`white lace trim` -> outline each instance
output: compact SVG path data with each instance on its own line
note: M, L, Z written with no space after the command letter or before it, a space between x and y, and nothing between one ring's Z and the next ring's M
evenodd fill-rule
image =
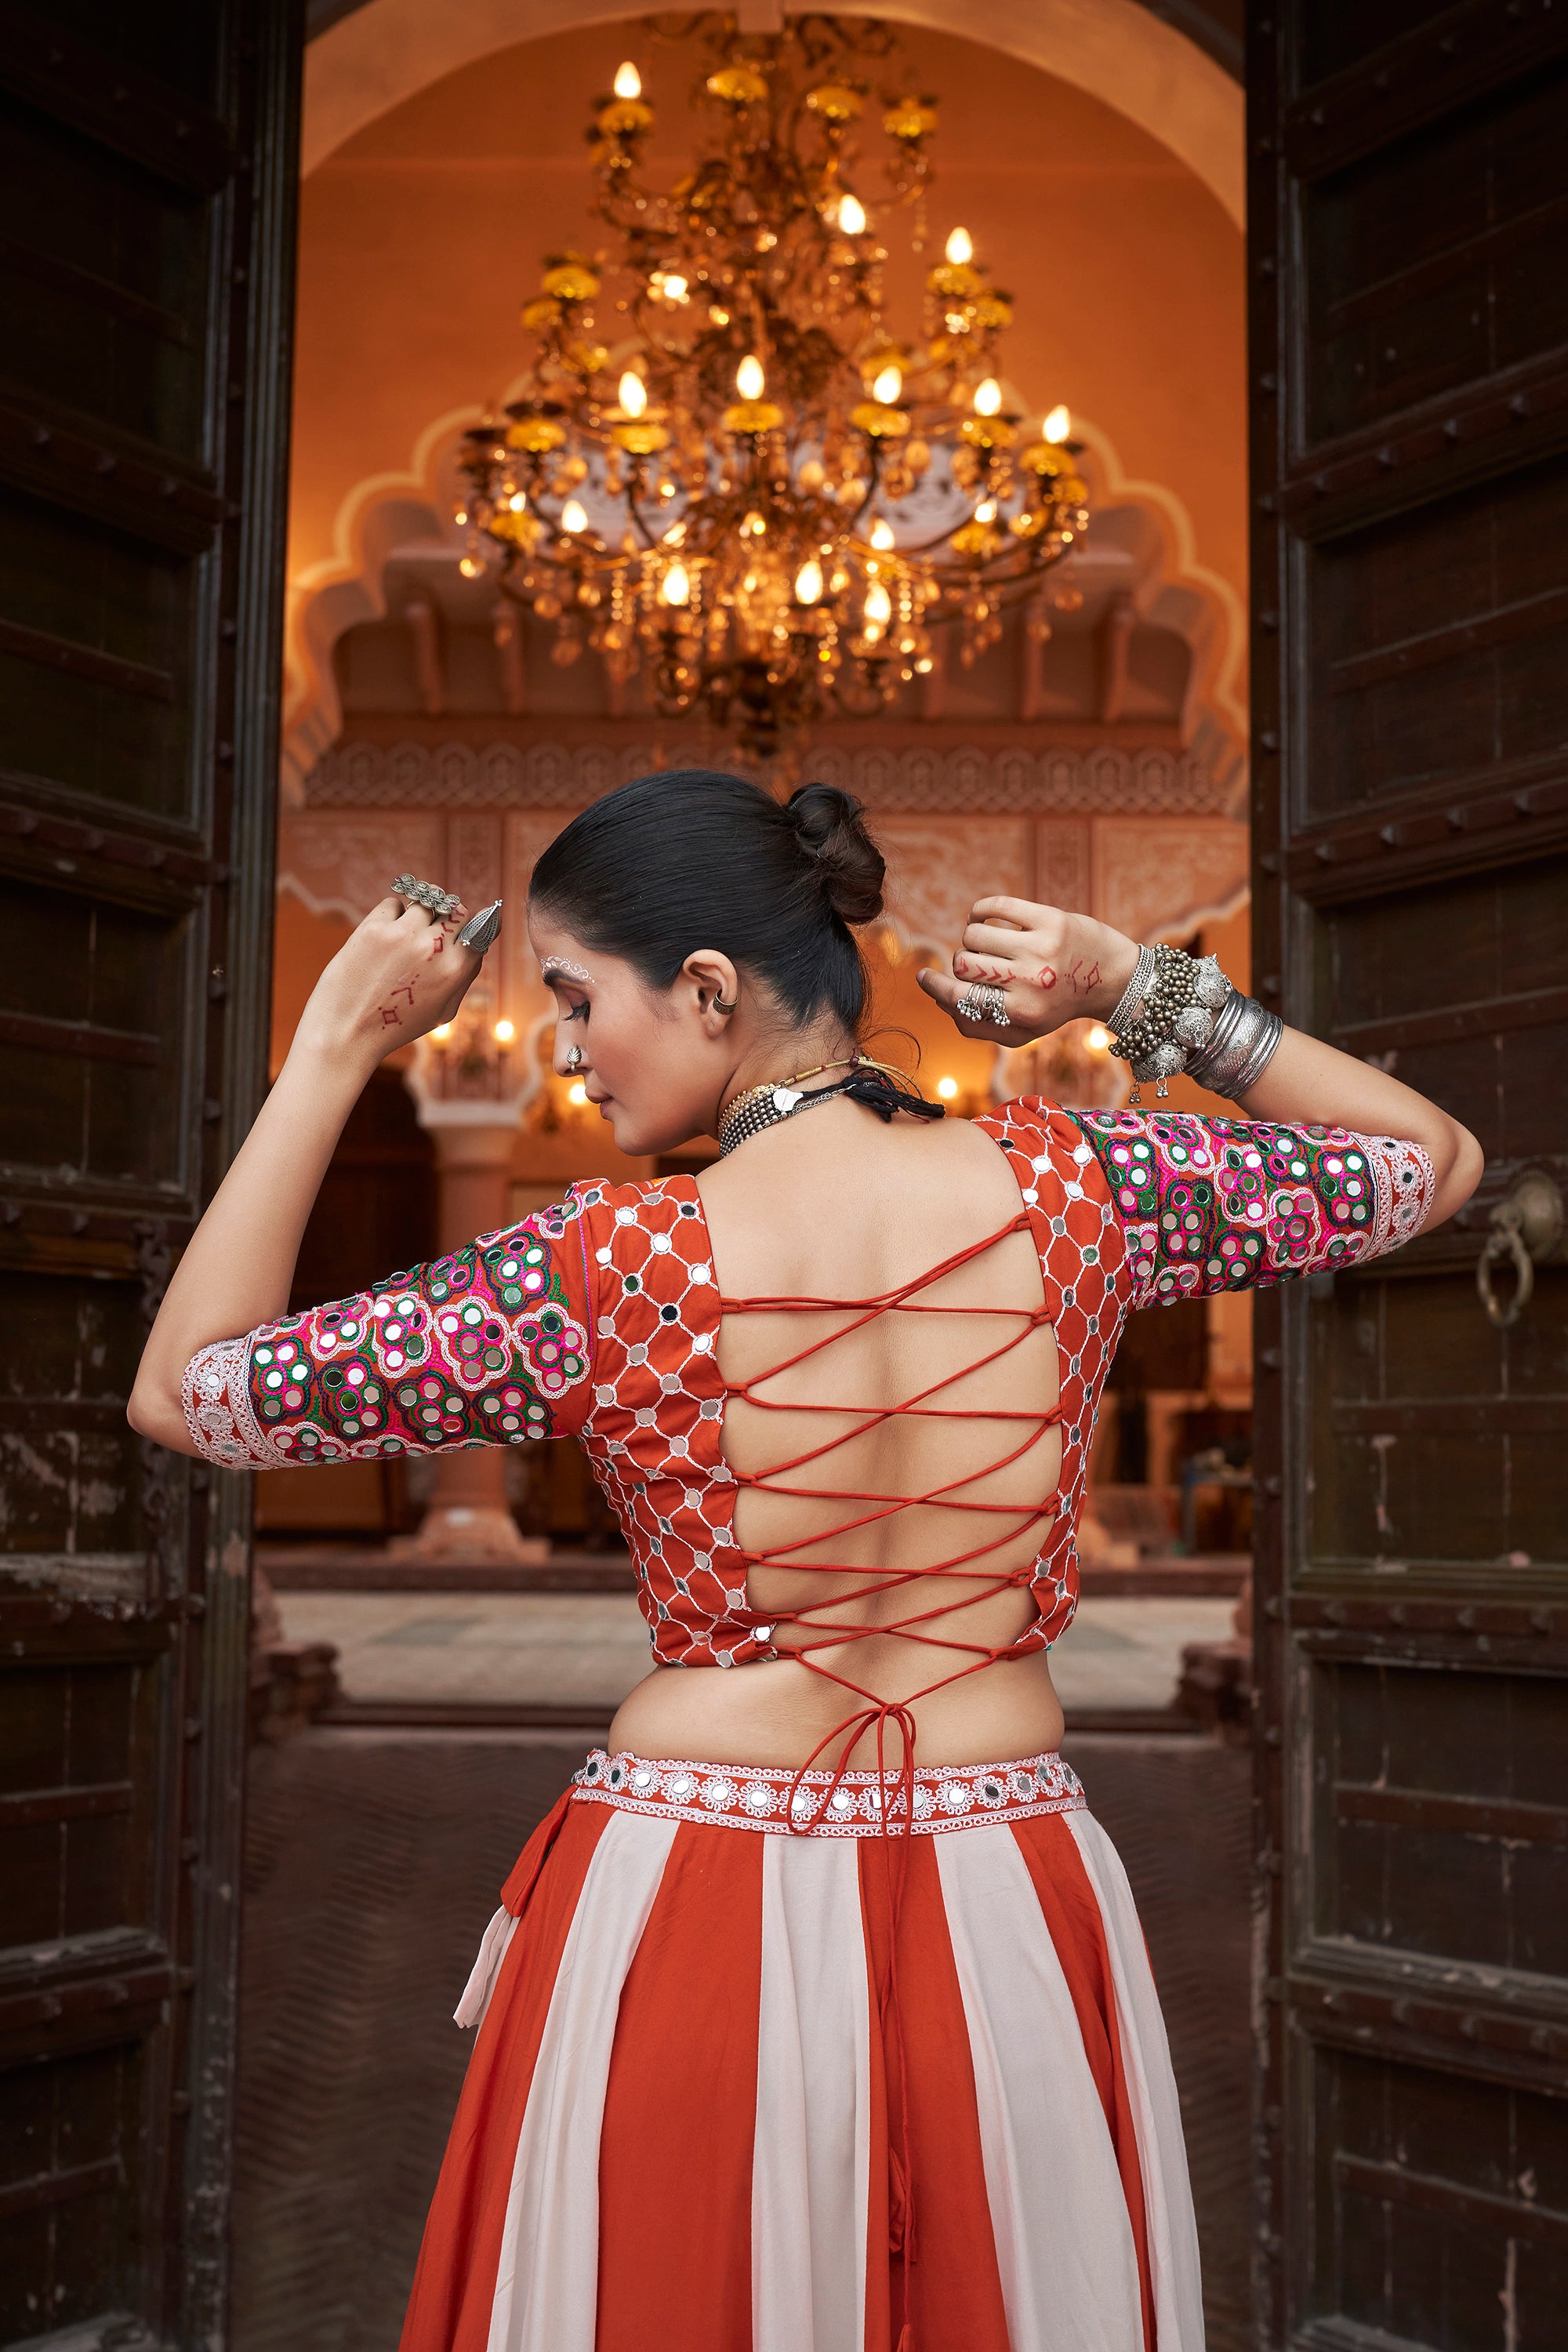
M239 1339L215 1342L198 1351L186 1366L182 1381L182 1402L187 1427L201 1457L221 1467L279 1466L281 1459L256 1421L250 1404L247 1376L253 1334Z
M1385 1137L1359 1135L1354 1139L1365 1154L1374 1176L1377 1198L1375 1224L1357 1255L1361 1258L1376 1257L1400 1247L1420 1231L1431 1211L1436 1191L1435 1171L1429 1157L1419 1144Z

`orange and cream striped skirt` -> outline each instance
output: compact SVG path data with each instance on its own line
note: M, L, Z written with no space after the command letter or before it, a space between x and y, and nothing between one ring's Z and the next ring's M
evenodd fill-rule
M479 2033L425 2236L401 2352L1203 2352L1197 2249L1176 2093L1146 1952L1121 1864L1058 1755L983 1768L918 1768L911 1782L596 1754L522 1853L457 2013Z

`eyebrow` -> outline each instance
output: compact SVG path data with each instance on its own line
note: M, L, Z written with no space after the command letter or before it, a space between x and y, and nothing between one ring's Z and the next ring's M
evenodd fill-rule
M546 960L542 967L542 977L547 984L555 976L563 976L592 985L592 976L583 968L563 959L552 958Z

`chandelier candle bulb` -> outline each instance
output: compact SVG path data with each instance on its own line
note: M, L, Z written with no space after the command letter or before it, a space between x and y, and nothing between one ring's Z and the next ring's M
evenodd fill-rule
M902 368L890 362L877 374L872 385L872 398L880 404L889 407L899 400L902 388Z
M869 535L869 544L880 551L891 551L895 544L895 536L891 527L885 518L879 517L873 523Z
M622 100L635 100L642 95L642 85L640 74L635 63L628 60L623 62L617 68L614 79L613 87L616 97Z
M847 236L858 236L865 231L868 218L864 206L853 194L846 193L840 200L837 209L837 225L841 232Z
M820 600L824 590L824 577L820 564L814 559L808 559L800 568L795 576L795 590L796 600L802 604L814 605Z
M684 566L677 562L667 571L660 584L659 593L662 602L672 609L689 606L690 596L690 578Z
M509 1046L514 1042L516 1032L514 1023L503 1018L494 1024L492 1033L495 1042L503 1046Z
M999 414L1002 404L1002 393L1000 384L994 377L987 377L977 385L973 395L973 407L976 415L992 418Z
M1059 404L1044 418L1043 434L1046 442L1060 446L1068 441L1071 433L1071 417L1069 408L1064 404Z
M587 515L580 501L574 498L567 500L561 512L560 526L563 532L574 535L584 532L587 528Z
M892 616L892 605L888 589L879 582L874 582L867 591L863 609L867 624L884 628Z
M636 372L629 370L621 375L618 389L619 405L627 417L634 419L642 417L647 409L647 389L642 379Z
M760 360L753 354L747 354L738 364L735 378L735 388L742 400L751 402L760 401L765 389L765 374Z
M945 259L951 265L961 267L970 265L973 257L973 243L969 232L962 226L955 226L949 234L944 248Z

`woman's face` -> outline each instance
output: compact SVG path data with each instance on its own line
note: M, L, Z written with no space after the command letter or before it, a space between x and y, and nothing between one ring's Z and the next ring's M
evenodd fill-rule
M529 940L558 1007L552 1065L557 1073L582 1080L589 1101L611 1125L618 1149L634 1157L673 1150L697 1134L715 1132L719 1102L735 1071L737 1055L728 1016L715 1010L715 1001L737 1002L736 973L726 957L703 951L689 957L668 990L651 989L627 961L581 941L542 908L530 905ZM581 1060L572 1063L573 1048L581 1048Z

